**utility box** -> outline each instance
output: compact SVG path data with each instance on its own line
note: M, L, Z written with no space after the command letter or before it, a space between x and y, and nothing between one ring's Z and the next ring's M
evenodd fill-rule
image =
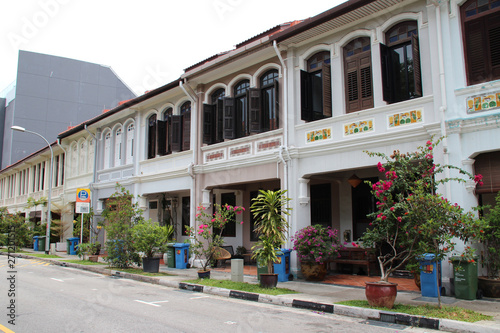
M236 282L242 282L244 281L243 277L244 265L244 259L231 259L231 281Z
M421 292L422 296L429 297L438 297L438 292L441 292L441 262L435 260L435 254L425 254L418 259L420 263Z
M281 249L281 250L278 254L278 262L274 263L274 273L279 275L278 276L278 282L285 282L289 281L290 269L290 256L291 250L289 249Z
M175 268L182 269L186 269L187 267L188 262L189 258L189 248L190 244L186 243L176 243L174 244L175 252Z

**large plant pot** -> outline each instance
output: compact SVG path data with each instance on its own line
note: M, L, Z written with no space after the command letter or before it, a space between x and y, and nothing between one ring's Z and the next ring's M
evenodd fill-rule
M159 271L160 262L160 258L149 258L145 257L142 259L143 265L143 271L145 272L154 273L158 273Z
M483 296L495 298L500 298L500 279L490 279L484 276L480 276L482 277L478 277L478 287L482 292Z
M208 270L205 270L207 271L197 271L198 275L198 278L203 279L210 279L210 272L212 271Z
M365 294L368 302L370 306L381 307L385 307L392 310L397 294L397 284L393 283L379 282L365 282L366 285L365 290Z
M94 262L98 262L98 255L89 255L88 258L89 261Z
M261 274L260 277L260 286L263 288L270 288L268 289L274 288L277 286L278 278L278 274Z
M303 275L307 281L320 281L324 280L325 277L327 273L326 263L319 264L321 263L311 262L301 262L301 271Z

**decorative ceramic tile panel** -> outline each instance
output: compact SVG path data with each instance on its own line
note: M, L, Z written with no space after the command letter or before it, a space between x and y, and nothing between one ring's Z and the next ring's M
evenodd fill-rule
M279 138L274 138L274 139L257 142L257 152L260 152L268 150L275 149L281 146L281 139Z
M468 97L466 101L467 105L467 113L474 113L483 111L487 111L498 108L500 107L500 91L495 93L490 93L481 95L477 95Z
M404 126L423 122L423 110L421 109L404 112L387 115L388 125L389 128L396 128Z
M374 125L373 127L374 119L365 119L367 120L363 120L350 123L346 123L343 125L344 129L344 137L356 134L369 132L374 131Z
M243 155L247 155L251 153L251 145L249 144L230 148L229 156L230 158Z
M205 162L212 162L218 160L224 159L225 157L225 151L223 150L219 150L215 151L206 153L205 158Z
M324 129L311 131L306 133L306 142L309 143L316 142L324 140L331 139L331 128L326 128Z

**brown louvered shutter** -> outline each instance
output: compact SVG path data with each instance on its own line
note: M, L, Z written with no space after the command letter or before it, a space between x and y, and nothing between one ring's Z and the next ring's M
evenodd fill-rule
M167 147L167 134L166 129L167 125L167 121L162 121L158 120L157 123L157 151L158 155L162 156L166 154L167 152L166 145Z
M215 105L203 104L203 143L206 144L210 144L214 143L213 137L214 137L215 126L214 121L214 117Z
M373 94L372 83L371 60L371 54L368 54L360 59L360 65L361 97L361 109L365 109L373 107Z
M235 124L235 115L234 98L227 98L227 97L223 99L224 117L223 115L224 129L223 127L224 133L224 139L235 139L236 137Z
M488 30L487 34L488 36L489 55L491 63L491 80L495 80L500 78L500 14L497 14L487 19L487 23L486 26Z
M411 40L412 54L413 64L414 84L415 90L414 92L415 96L413 97L422 97L421 71L420 61L418 37L414 35L412 35Z
M301 83L301 119L305 121L312 121L313 119L312 97L311 74L305 71L301 70L301 75L300 79Z
M468 82L470 85L486 81L487 76L486 67L488 62L487 60L486 43L483 26L484 20L475 20L477 21L465 22L465 41L466 49Z
M381 63L382 78L383 98L386 102L390 103L394 102L393 85L393 79L392 62L390 56L390 49L384 44L380 43Z
M152 116L148 119L148 159L153 158L156 156L156 115Z
M182 134L182 116L180 115L172 115L170 119L171 123L171 151L174 152L180 152L181 150Z
M322 76L323 98L323 117L331 117L332 115L332 100L331 95L332 97L331 82L331 66L327 64L323 64L322 71Z
M279 99L279 95L280 97L279 90L279 85L278 80L274 80L274 99L275 103L274 118L270 120L270 130L278 129L279 127L279 115L280 109L279 104L280 106Z
M346 99L347 113L355 111L360 110L359 91L358 74L359 70L358 63L355 59L346 62L346 85L345 83L346 91Z
M248 92L249 98L249 105L250 127L250 133L260 133L262 128L262 122L260 102L260 90L255 88L251 88Z
M190 145L191 125L191 111L187 111L182 114L182 151L185 151L190 150Z
M475 159L474 168L475 170L475 174L481 174L483 177L483 186L476 186L476 193L479 194L490 193L494 193L500 191L500 152L496 151L498 152L485 153L478 155Z
M215 123L215 143L222 142L224 141L224 110L223 101L222 99L218 99L215 106L215 115L214 119Z

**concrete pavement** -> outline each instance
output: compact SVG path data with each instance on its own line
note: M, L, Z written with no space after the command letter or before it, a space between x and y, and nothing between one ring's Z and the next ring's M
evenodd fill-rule
M207 287L185 283L183 281L197 278L197 269L181 269L169 268L162 264L160 270L171 275L158 277L152 277L127 273L116 270L110 270L98 265L90 266L70 263L64 264L63 259L79 259L74 255L58 252L57 255L63 258L59 259L45 259L31 256L27 253L14 255L23 257L40 259L48 261L54 264L82 269L108 275L114 275L149 283L213 294L225 297L230 297L273 304L307 309L324 312L409 325L454 332L476 332L481 333L500 332L500 299L460 300L453 297L442 297L443 304L455 306L473 310L484 314L493 316L494 320L471 323L440 319L426 318L376 310L339 305L334 303L345 300L365 300L364 288L348 286L343 286L299 280L278 283L278 287L288 288L299 293L275 296L247 293L212 287ZM431 304L437 304L436 298L421 297L420 293L412 292L398 291L396 303L416 305ZM212 270L211 279L231 279L231 273ZM256 276L244 275L244 282L258 283Z

